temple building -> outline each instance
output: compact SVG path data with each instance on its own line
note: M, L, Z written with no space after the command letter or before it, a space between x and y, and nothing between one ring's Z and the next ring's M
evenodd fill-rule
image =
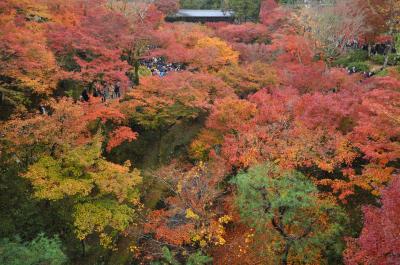
M234 22L234 11L214 10L197 10L181 9L175 14L167 17L166 20L168 22L175 22L179 21L188 22L198 22L202 23L209 22Z

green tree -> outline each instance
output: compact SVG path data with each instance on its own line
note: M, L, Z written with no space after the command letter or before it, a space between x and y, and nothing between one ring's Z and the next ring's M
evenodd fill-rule
M29 242L22 242L21 239L17 238L13 240L7 239L7 238L0 240L0 264L7 265L40 265L44 264L49 265L58 265L65 264L67 260L66 256L63 252L61 248L61 241L56 237L51 239L47 238L42 234L39 234L35 239Z
M163 247L162 250L162 256L160 260L151 263L151 265L178 265L182 264L175 258L175 253L171 251L168 247ZM208 264L214 260L210 257L205 255L200 251L199 251L192 254L187 258L186 265L203 265Z
M247 20L253 21L258 20L259 15L260 11L261 0L228 0L227 5L227 9L232 9L235 13L236 18L240 21L249 21Z
M186 265L201 265L208 264L214 260L210 257L205 255L200 251L199 251L195 253L191 255L190 255L186 263Z
M125 230L134 220L135 209L139 206L139 193L137 186L142 181L138 170L131 171L129 164L119 165L108 162L101 157L101 142L96 139L93 143L69 150L58 156L43 156L35 163L30 166L24 177L30 181L33 186L35 198L55 202L59 202L66 207L71 204L71 209L67 209L73 218L74 231L77 237L83 243L87 236L94 234L98 236L102 246L109 247L114 247L119 233Z
M183 8L190 9L217 9L221 7L221 0L182 0L180 1L182 9Z
M263 234L265 242L275 259L274 263L279 259L281 264L295 263L300 260L304 265L318 261L323 263L329 251L339 254L341 253L341 246L339 237L342 232L346 217L344 213L336 204L333 199L320 194L312 182L299 172L282 170L270 162L251 168L248 172L240 173L235 177L234 182L237 186L237 202L242 218L255 228L258 234Z

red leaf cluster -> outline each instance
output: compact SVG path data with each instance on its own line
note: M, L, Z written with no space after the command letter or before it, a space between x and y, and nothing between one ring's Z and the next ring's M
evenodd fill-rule
M138 134L135 132L133 132L131 128L125 126L121 126L116 129L112 132L110 133L109 138L109 139L106 150L109 152L114 148L120 145L125 141L130 142L137 139Z
M359 238L355 239L348 239L347 248L345 252L345 263L349 265L366 264L377 264L394 265L398 264L400 256L400 243L398 239L398 236L400 232L400 203L398 199L400 195L400 178L396 177L388 188L385 189L382 193L381 207L367 206L363 208L364 216L364 226Z

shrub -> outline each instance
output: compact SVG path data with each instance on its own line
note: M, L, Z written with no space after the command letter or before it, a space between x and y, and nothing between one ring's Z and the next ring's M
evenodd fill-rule
M386 69L384 69L376 73L376 76L385 77L383 76L388 76L389 75L389 71Z
M334 63L334 65L338 66L349 67L350 64L357 62L362 62L367 60L368 58L368 52L363 50L356 50L354 51L349 53L345 55L338 58Z
M359 72L369 72L370 70L369 65L364 62L352 62L354 63L350 63L346 66L349 68L355 67L356 71Z
M67 259L65 255L61 249L61 241L57 237L53 239L48 239L42 233L33 240L34 241L28 242L23 242L18 238L13 240L5 239L0 240L0 264L11 265L36 265L40 264L53 265L61 265L66 263Z
M389 55L388 65L392 66L396 65L400 65L400 55L398 55L394 53L390 54ZM383 55L378 54L371 57L371 61L372 61L376 64L383 65L385 60L385 56Z

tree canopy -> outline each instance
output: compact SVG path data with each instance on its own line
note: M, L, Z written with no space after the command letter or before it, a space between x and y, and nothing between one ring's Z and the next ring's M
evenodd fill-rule
M399 1L389 0L349 1L199 0L4 0L0 2L0 263L5 265L74 264L120 265L127 264L180 265L329 264L399 264L399 231L400 113ZM181 8L234 10L234 21L216 22L211 18L200 22L169 22L168 17Z

